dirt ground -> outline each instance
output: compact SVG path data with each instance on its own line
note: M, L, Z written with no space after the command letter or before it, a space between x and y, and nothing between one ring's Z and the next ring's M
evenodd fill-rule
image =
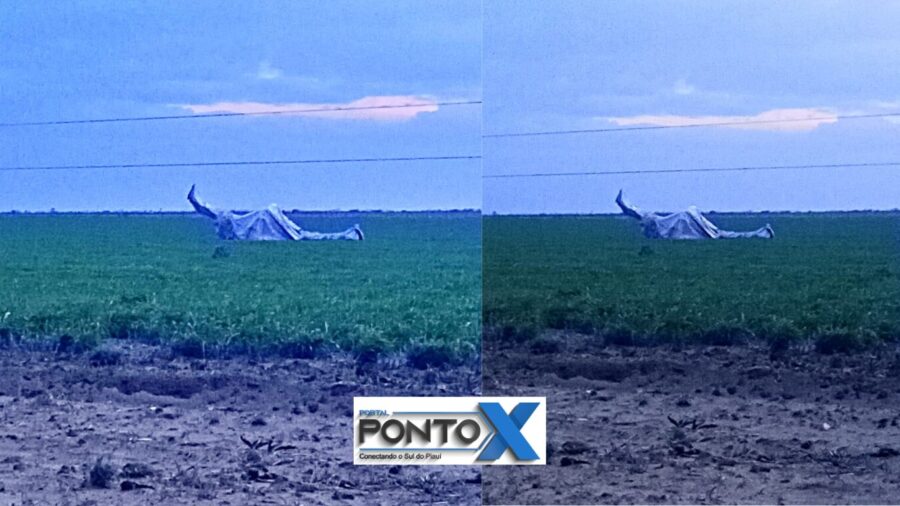
M595 337L560 334L548 335L536 345L485 342L485 395L540 395L548 398L548 465L544 467L485 467L484 498L487 504L665 503L769 503L823 504L900 503L900 350L895 346L861 354L824 356L806 348L773 354L763 346L703 347L603 347Z
M381 360L361 366L350 356L306 360L237 358L228 360L194 360L174 357L163 348L121 343L108 352L65 356L45 352L4 349L0 355L0 504L28 505L157 504L389 504L408 503L481 504L480 470L473 467L352 466L351 429L352 396L363 395L478 395L481 373L475 368L454 367L441 370L419 370L408 367L402 360Z

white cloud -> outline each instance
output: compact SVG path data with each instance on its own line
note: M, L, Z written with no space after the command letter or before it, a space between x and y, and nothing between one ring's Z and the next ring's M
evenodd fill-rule
M335 120L405 121L413 118L422 113L435 112L440 108L433 99L414 96L369 96L343 103L290 103L240 102L220 102L208 104L183 104L176 106L196 114L231 113L249 114L272 113L294 116L312 117ZM332 111L293 112L311 109L339 109ZM352 110L339 110L348 108Z
M622 126L661 126L716 125L725 128L752 130L783 131L811 131L822 125L836 123L838 119L836 113L825 109L811 108L787 108L785 109L774 109L747 116L699 116L677 115L642 115L622 117L610 117L605 119L615 124Z
M674 84L672 90L675 94L680 95L689 95L695 92L696 88L692 85L688 84L685 79L678 79Z
M272 80L281 78L283 75L283 70L273 67L269 61L262 61L259 66L255 75L258 79L267 80Z

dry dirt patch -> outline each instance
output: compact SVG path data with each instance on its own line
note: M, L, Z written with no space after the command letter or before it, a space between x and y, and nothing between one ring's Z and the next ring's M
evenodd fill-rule
M414 369L394 361L361 368L351 356L337 356L309 360L279 359L175 360L163 350L135 345L118 350L120 360L98 363L87 356L61 357L50 353L5 350L0 363L0 502L16 504L335 504L429 503L480 504L480 470L466 467L353 467L350 440L353 395L473 395L481 383L476 367Z

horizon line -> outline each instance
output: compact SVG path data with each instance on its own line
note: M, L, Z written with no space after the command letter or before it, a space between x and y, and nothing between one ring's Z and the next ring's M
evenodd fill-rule
M884 209L866 208L859 208L857 209L846 209L792 210L788 209L772 210L714 210L702 211L703 214L721 215L726 214L814 214L837 213L882 213L887 214L900 213L900 208L888 208ZM498 212L496 211L486 212L482 210L482 216L527 217L572 216L625 216L621 211L609 212L542 212L538 213L518 212ZM676 211L659 211L658 214L670 214Z
M188 214L199 214L193 210L167 210L163 209L151 210L143 210L139 209L125 210L121 209L117 210L100 209L96 210L60 210L56 209L46 210L24 210L13 209L0 211L0 215L17 214ZM482 212L481 208L449 208L441 209L330 209L314 210L292 209L282 209L282 211L289 214L294 213L342 213L346 214L357 213L451 213L464 213ZM253 209L246 210L238 209L230 211L241 213L253 212Z
M516 217L586 216L625 216L620 212L538 212L534 213L522 212L486 212L482 209L476 208L449 208L445 209L350 209L306 210L296 209L282 210L287 214L389 214L464 213L477 213L483 216ZM7 215L92 215L96 214L139 215L192 215L197 213L191 210L14 210L0 210L0 216ZM871 208L852 209L792 210L788 209L768 210L715 210L701 211L705 214L717 215L732 214L788 214L869 213L889 214L900 213L900 208L875 209ZM232 210L239 213L253 212L253 210L240 210ZM660 214L669 214L673 211L661 211Z

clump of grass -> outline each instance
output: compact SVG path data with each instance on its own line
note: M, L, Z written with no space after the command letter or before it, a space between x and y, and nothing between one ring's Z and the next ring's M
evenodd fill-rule
M94 488L110 488L110 485L116 474L116 469L111 464L107 463L103 457L99 457L88 471L88 475L86 481L87 486Z
M770 356L775 357L782 357L789 349L794 341L786 336L778 336L767 340L769 348Z
M700 344L712 346L733 346L746 344L752 335L747 329L739 325L729 324L717 324L711 328L700 333L695 341Z
M845 329L829 329L819 332L814 338L814 346L816 351L822 354L830 355L838 353L852 353L865 349L868 343L866 339L857 332L850 331Z
M65 333L58 337L55 341L51 338L47 338L35 340L29 340L26 342L27 346L35 346L39 349L48 349L54 351L60 355L76 355L84 353L96 347L101 339L89 336L80 336L76 337Z
M107 328L109 337L116 339L128 339L138 324L140 320L136 315L132 314L119 313L115 313L110 315Z
M75 344L75 340L70 334L64 334L60 336L56 349L57 353L68 353L74 350Z
M201 359L206 357L206 348L205 344L202 340L195 338L187 338L176 342L171 345L171 350L175 356L196 359Z
M406 352L407 362L414 368L423 370L432 367L441 367L447 365L452 364L455 358L453 352L446 347L420 344L412 345Z
M792 321L778 318L773 318L755 323L755 337L765 342L769 343L786 340L791 342L795 342L801 339L802 334L798 327Z
M801 333L795 324L791 321L774 317L757 322L754 337L768 345L770 354L773 359L783 357L786 352L790 349L792 345L801 339Z
M13 341L13 335L12 331L8 328L0 328L0 348L7 348L12 345Z
M531 351L535 354L548 354L559 353L562 349L561 343L556 339L545 337L541 337L533 340L530 346Z
M308 359L315 358L324 347L324 341L321 339L312 339L308 340L283 342L277 345L276 350L276 354L282 357L296 359Z
M640 344L634 331L628 328L621 326L617 326L604 330L602 334L605 344L616 346L636 346Z
M146 343L155 344L160 341L160 333L156 325L153 307L135 307L129 306L129 312L117 312L110 315L107 325L107 335L111 338L121 340L135 340ZM141 297L127 299L130 300L143 300Z
M358 365L374 364L378 362L379 356L383 354L385 347L372 344L365 344L354 351L355 358Z

